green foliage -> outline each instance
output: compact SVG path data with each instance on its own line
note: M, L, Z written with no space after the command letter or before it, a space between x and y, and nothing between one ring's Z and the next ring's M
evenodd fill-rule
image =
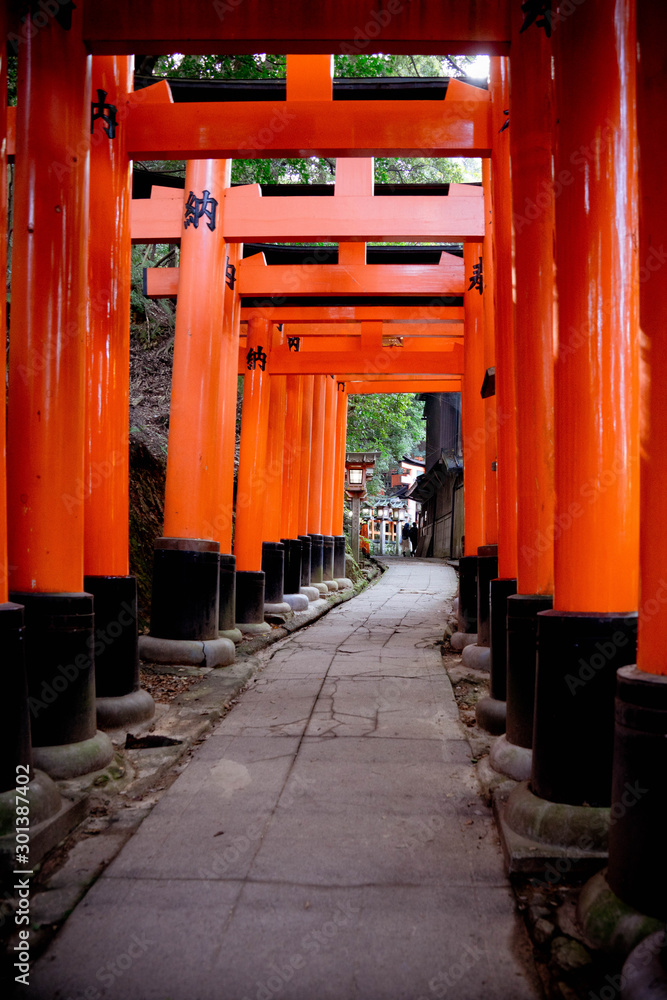
M136 338L145 345L174 336L175 327L175 315L172 303L166 299L148 299L143 294L143 267L170 266L178 266L181 252L177 247L166 244L151 244L132 246L131 285L130 301L131 307L131 329Z
M284 79L286 72L286 57L280 55L256 54L236 56L212 55L205 56L173 55L146 59L138 71L160 78L218 79ZM335 55L335 78L420 77L455 76L465 78L467 68L474 60L470 57L362 55ZM480 160L469 158L378 158L375 162L375 182L383 184L468 182L481 180ZM234 159L232 169L232 184L333 183L335 176L335 160L326 158L311 157L307 158ZM184 163L145 164L146 168L184 175Z
M417 452L424 437L423 404L413 394L377 394L368 395L350 395L348 404L347 451L375 450L382 454L376 466L376 476L369 491L372 495L377 493L382 484L382 476L405 455Z
M399 462L404 455L415 454L421 452L424 436L423 405L414 394L379 394L351 395L348 402L347 451L375 450L381 453L375 467L375 474L368 487L369 496L373 497L383 493L390 483L389 469Z

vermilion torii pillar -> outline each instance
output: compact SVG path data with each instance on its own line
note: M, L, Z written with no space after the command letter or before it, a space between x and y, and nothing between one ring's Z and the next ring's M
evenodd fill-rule
M219 416L220 364L215 362L226 347L223 341L225 295L223 291L227 277L227 246L221 231L225 189L229 186L231 161L200 160L187 162L182 208L180 282L176 319L165 498L164 537L156 540L151 611L151 634L139 641L143 658L165 662L202 663L215 667L234 661L234 646L228 638L218 638L220 546L212 527L220 475Z
M334 540L334 576L340 588L349 588L353 584L346 576L346 539L344 531L345 469L347 428L348 399L345 382L336 379L336 448L334 474L333 512L332 529Z
M241 300L237 290L236 271L242 257L242 246L238 244L227 244L226 280L223 289L223 325L219 361L220 367L218 393L217 420L218 474L214 489L212 517L213 524L212 537L220 543L219 634L238 642L243 637L235 626L236 598L236 560L232 552L232 538L234 507L234 469L235 465L239 335L240 331Z
M562 832L562 804L575 807L578 826L572 834L573 847L581 837L582 814L591 818L589 848L602 848L606 834L595 808L610 805L616 669L635 660L636 611L638 602L639 484L638 467L638 303L635 84L636 45L633 4L628 0L593 0L559 23L554 33L554 65L558 125L554 175L568 170L570 181L556 200L556 262L559 330L555 374L555 523L564 526L555 539L554 610L538 614L538 658L531 793L522 785L508 800L508 820L520 833L539 812L542 839L568 840ZM549 813L545 800L558 805ZM549 814L558 827L549 829Z
M320 593L318 589L311 585L311 569L312 539L309 533L309 507L310 475L315 375L302 376L302 407L300 449L298 528L298 537L302 543L302 592L311 600L317 599Z
M244 632L270 631L270 627L264 620L265 575L262 569L262 529L267 472L267 449L270 391L266 360L272 345L271 323L259 316L248 321L246 371L244 383L240 453L238 473L234 533L234 552L237 563L237 625Z
M494 284L496 357L495 362L495 383L497 447L498 576L490 582L490 698L481 700L476 709L478 723L496 735L505 732L507 660L507 598L516 592L516 551L517 529L515 389L512 217L509 136L505 124L509 107L509 59L493 57L490 66L491 115L493 124L494 147L491 163L491 184L493 227Z
M0 641L2 645L4 692L0 730L0 836L8 836L16 830L16 796L17 780L31 782L31 820L33 828L61 808L60 796L53 782L44 774L33 769L26 677L24 607L8 600L7 525L6 494L6 412L5 383L4 379L0 388ZM5 232L7 223L7 111L7 27L6 18L8 4L0 6L0 38L2 42L0 53L0 232ZM6 242L3 238L0 242L0 273L5 273L7 264ZM6 343L6 310L2 310L0 317L0 339Z
M324 456L325 418L325 375L315 375L314 378L308 497L308 533L312 541L311 558L311 583L322 595L326 595L329 589L323 579L322 493L322 483Z
M510 140L515 258L515 299L517 496L517 594L507 600L507 702L506 735L495 742L489 759L496 769L520 781L531 775L536 653L537 614L553 606L553 539L560 529L554 522L554 449L553 374L555 291L554 280L555 196L563 191L563 181L552 173L554 112L551 67L552 44L543 31L520 32L525 17L519 6L513 9L511 68L510 126L504 134ZM567 530L568 516L562 524Z
M465 323L464 352L464 376L462 382L462 434L463 440L465 533L464 538L464 555L459 562L459 596L458 617L459 632L452 636L453 648L462 649L468 644L476 642L477 622L477 551L485 542L486 505L485 500L485 448L484 401L481 396L481 388L484 376L483 284L480 289L480 275L483 282L483 245L476 243L465 243L464 248L465 272L472 286L464 293Z
M147 720L154 714L154 703L148 692L140 689L137 626L137 582L129 573L129 371L131 252L130 234L131 166L125 147L126 104L133 85L133 59L129 57L94 57L92 65L92 93L103 93L107 117L94 122L91 144L89 266L90 303L87 352L86 445L83 496L72 497L70 503L84 503L84 586L94 597L96 635L99 639L95 664L98 723L110 729Z
M493 213L490 166L487 159L482 164L483 186L485 210L485 235L484 250L479 273L472 279L481 295L483 338L483 371L478 390L482 396L484 412L483 461L484 543L477 548L477 642L463 650L462 661L467 666L489 669L491 660L490 639L490 581L498 575L498 519L497 432L498 426L495 390L491 393L484 390L488 380L487 373L495 366L496 312L494 296L495 287L494 234L496 228Z
M268 432L267 437L265 490L263 498L262 559L262 569L265 575L264 612L270 614L290 613L292 605L284 600L286 547L281 537L283 510L283 481L284 455L289 445L286 436L287 375L270 376ZM297 593L297 606L301 609L307 608L307 598Z
M323 580L330 590L337 590L338 586L334 578L334 556L333 515L336 442L336 393L335 376L327 376L324 383L325 389L325 407L322 482L322 514L321 529L323 536Z
M298 538L299 532L299 496L301 476L303 387L303 377L296 375L287 375L286 382L285 439L282 454L283 465L282 474L282 501L280 509L280 531L285 553L284 598L287 604L294 610L305 610L308 604L308 597L301 593L302 575L303 540Z
M84 554L83 506L69 501L83 484L84 474L88 213L88 181L91 118L90 63L82 39L82 11L74 8L69 31L54 18L32 32L28 13L26 42L19 47L18 77L16 202L12 286L12 328L9 367L8 456L8 508L10 583L14 601L25 606L28 677L35 763L55 777L70 777L104 767L114 752L107 736L96 731L95 699L93 598L83 590Z
M637 663L618 670L615 739L612 790L612 815L616 819L610 829L608 883L624 904L663 923L667 920L667 877L664 864L664 808L667 765L667 658L664 639L667 628L667 542L664 529L664 505L667 494L667 430L664 407L667 384L667 345L665 338L667 299L662 271L667 260L667 210L664 197L664 135L656 125L667 113L667 85L663 45L667 22L665 7L650 4L637 6L638 63L637 70L637 112L639 160L639 270L641 349L640 390L641 421L640 426L640 588ZM626 979L664 994L667 978L663 929L647 941L643 956L639 947L623 969ZM626 805L628 788L642 788L642 796L628 809Z

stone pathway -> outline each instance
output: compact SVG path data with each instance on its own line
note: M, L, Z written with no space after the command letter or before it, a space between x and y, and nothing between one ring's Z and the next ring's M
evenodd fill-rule
M262 671L75 910L34 969L25 996L33 1000L429 1000L446 996L462 1000L528 1000L539 996L529 947L504 870L492 817L478 795L470 754L439 650L447 602L455 595L455 572L439 560L395 559L376 585L273 648Z

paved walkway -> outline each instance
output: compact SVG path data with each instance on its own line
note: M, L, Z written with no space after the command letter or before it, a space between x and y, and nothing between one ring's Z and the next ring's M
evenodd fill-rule
M393 559L386 574L367 591L276 646L266 666L73 913L34 970L25 996L47 1000L364 1000L526 1000L539 996L490 814L478 796L468 748L436 641L442 637L445 601L455 595L455 571L435 560Z

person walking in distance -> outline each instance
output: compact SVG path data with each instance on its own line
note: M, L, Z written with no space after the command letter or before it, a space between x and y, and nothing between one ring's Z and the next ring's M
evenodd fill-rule
M412 547L412 555L416 557L416 553L419 537L419 532L416 521L413 524L409 531L409 537Z
M401 536L401 553L404 557L410 555L410 524L407 520L403 526Z

